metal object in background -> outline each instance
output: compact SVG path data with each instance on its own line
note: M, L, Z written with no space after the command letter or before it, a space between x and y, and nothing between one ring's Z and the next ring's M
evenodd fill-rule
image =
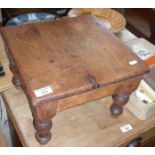
M5 74L2 64L0 62L0 77L5 75Z
M34 22L38 22L46 20L54 20L58 18L60 18L67 15L67 12L71 9L67 8L44 8L32 8L16 9L18 8L11 9L7 8L3 8L2 10L3 24L5 26L18 25L30 23Z
M141 145L142 138L140 137L136 139L127 144L127 147L140 147Z
M25 24L29 23L42 21L49 20L55 20L58 16L54 14L47 13L41 12L37 12L35 13L28 13L22 14L10 19L10 20L7 21L6 26L17 25Z

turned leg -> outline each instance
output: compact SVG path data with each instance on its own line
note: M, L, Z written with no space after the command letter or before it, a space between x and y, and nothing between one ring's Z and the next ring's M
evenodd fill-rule
M56 114L57 105L57 101L53 102L49 102L44 104L44 103L38 105L34 107L31 107L32 111L32 113L34 120L33 124L36 131L35 136L37 141L41 144L45 144L49 142L52 137L51 129L52 127L52 119ZM32 105L31 103L30 105Z
M21 87L21 83L19 79L15 76L13 76L12 81L12 82L17 89L20 89Z
M129 99L129 95L127 95L123 93L117 93L113 95L112 94L112 98L114 102L111 106L110 108L112 116L116 117L122 114L123 112L123 106L127 103Z
M123 106L129 101L129 97L131 93L135 91L138 87L142 78L142 76L140 76L124 81L123 82L120 86L119 84L119 86L115 91L113 95L112 94L113 103L110 108L112 116L115 117L117 117L123 113Z
M36 130L36 132L35 136L38 142L42 144L45 144L51 139L52 135L50 131L52 127L52 121L51 120L48 120L44 121L41 122L39 121L34 121L34 126Z
M12 82L17 89L20 89L21 87L21 82L18 77L17 74L17 70L15 66L11 61L10 59L10 63L9 67L11 71L13 74Z

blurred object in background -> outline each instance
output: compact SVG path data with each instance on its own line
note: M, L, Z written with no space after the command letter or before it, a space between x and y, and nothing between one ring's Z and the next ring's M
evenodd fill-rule
M124 9L124 15L126 19L127 23L127 29L133 33L138 37L141 37L146 39L151 42L155 44L155 9L151 8L128 8Z
M105 25L106 28L110 30L114 33L120 32L125 26L126 25L126 21L122 14L121 14L113 9L105 8L74 8L76 9L72 9L68 12L68 16L70 17L74 17L78 16L82 14L90 14L94 15L98 18L101 23L101 24Z
M4 26L15 25L24 24L33 22L37 22L47 20L54 20L63 16L66 16L69 9L67 8L2 8L2 14L3 24Z
M153 67L150 69L150 73L149 73L144 76L144 80L148 83L151 88L155 91L155 67Z
M2 13L0 8L0 26L4 25L3 24Z
M11 19L6 22L6 26L17 25L25 24L30 23L43 21L48 20L54 20L58 17L56 15L42 12L37 12L35 13L27 13L19 15Z
M155 66L155 46L145 39L143 38L137 38L139 39L134 39L130 41L129 41L126 43L129 48L131 48L131 50L143 60L147 63L150 67Z

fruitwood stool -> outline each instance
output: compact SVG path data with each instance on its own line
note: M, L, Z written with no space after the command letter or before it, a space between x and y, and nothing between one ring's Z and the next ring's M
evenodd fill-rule
M36 139L42 144L47 143L51 138L51 131L52 123L51 118L55 116L56 112L64 109L82 104L86 102L96 100L103 97L111 95L114 102L111 107L112 116L119 116L123 111L123 106L129 101L129 96L138 86L143 74L147 73L149 70L148 66L131 51L110 32L105 28L99 24L97 19L90 15L82 15L78 17L69 18L53 21L48 21L39 23L35 23L18 26L5 27L0 29L6 44L6 49L10 63L10 68L14 75L13 82L16 87L21 87L26 95L31 109L34 120L34 127L36 130Z

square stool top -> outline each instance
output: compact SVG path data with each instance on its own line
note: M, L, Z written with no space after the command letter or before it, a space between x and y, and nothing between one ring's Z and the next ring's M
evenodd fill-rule
M88 15L82 15L78 17L64 19L53 21L48 21L39 23L35 23L18 26L13 26L1 28L1 31L10 55L17 69L18 74L25 90L25 91L34 103L42 102L48 100L52 101L91 90L95 88L103 87L107 85L143 74L148 71L148 66L140 59L114 35L104 27L100 25L98 21L94 16Z

